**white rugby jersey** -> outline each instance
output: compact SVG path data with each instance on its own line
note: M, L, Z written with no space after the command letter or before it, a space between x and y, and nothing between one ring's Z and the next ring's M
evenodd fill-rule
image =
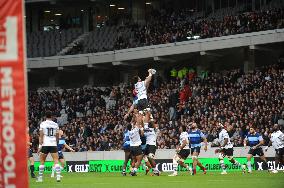
M156 137L157 139L156 133L154 128L145 128L144 130L144 134L146 137L146 144L148 145L152 145L156 146Z
M270 141L271 139L272 145L274 148L275 149L284 148L284 135L280 130L276 132L273 132L271 135Z
M222 129L220 133L219 134L219 141L220 145L223 145L225 141L226 138L228 138L228 142L227 143L224 147L225 149L232 148L233 148L233 144L231 143L229 135L227 131L228 130Z
M143 82L137 82L135 85L135 90L137 90L137 94L138 100L145 99L147 99L147 90L146 86L145 81L141 81Z
M135 128L130 131L129 130L130 145L131 146L140 146L142 142L140 138L139 130L136 126Z
M182 145L184 140L186 140L186 144L187 143L183 149L189 149L189 139L188 141L189 136L187 132L182 132L180 135L179 142L180 140L180 145Z
M59 128L58 124L50 120L45 120L47 121L43 121L40 125L40 130L43 131L43 142L42 146L57 146L56 133L58 132Z

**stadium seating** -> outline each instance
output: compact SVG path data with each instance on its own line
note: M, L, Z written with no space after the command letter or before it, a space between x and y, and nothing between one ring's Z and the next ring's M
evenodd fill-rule
M82 34L82 30L80 29L70 29L66 30L45 31L44 31L28 33L27 36L27 54L29 58L36 57L42 57L53 56L55 55L66 46L74 40L81 34Z

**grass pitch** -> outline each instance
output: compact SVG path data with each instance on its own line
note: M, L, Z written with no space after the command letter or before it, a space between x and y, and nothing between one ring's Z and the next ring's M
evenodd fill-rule
M160 177L154 176L147 176L139 172L137 177L132 177L128 175L124 177L119 173L63 173L62 181L58 183L55 178L50 178L50 174L44 174L44 183L37 183L35 179L30 179L30 188L93 188L142 188L148 187L155 188L181 188L185 187L198 188L284 188L284 172L280 172L277 174L271 174L266 171L263 172L255 171L251 174L243 174L240 172L230 172L226 175L222 175L218 172L209 172L205 175L200 172L194 176L190 176L188 173L184 172L179 173L179 176L173 177L168 177L168 173L162 173Z

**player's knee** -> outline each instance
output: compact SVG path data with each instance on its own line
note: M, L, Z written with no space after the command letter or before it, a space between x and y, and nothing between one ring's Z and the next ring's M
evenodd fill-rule
M199 158L196 156L192 156L192 160L195 161Z
M180 161L180 157L177 155L175 155L173 159L173 161L179 162Z
M148 156L149 158L154 159L155 159L155 155L152 153L151 152Z
M144 156L143 159L145 162L148 162L148 157L146 156Z
M224 158L223 154L221 153L219 153L219 157L218 155L219 160L223 160Z
M233 156L228 156L228 158L230 162L234 162L234 160Z

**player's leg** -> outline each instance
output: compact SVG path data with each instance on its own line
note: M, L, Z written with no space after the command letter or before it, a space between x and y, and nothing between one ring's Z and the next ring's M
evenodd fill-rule
M189 149L185 149L181 150L177 155L176 153L173 159L173 172L174 170L173 174L172 174L168 176L177 176L178 165L179 165L185 168L192 174L192 168L188 165L184 163L184 160L189 156L190 152L190 150Z
M219 152L219 156L218 157L220 165L222 170L221 174L227 174L226 169L226 167L224 163L224 159L225 155L224 150L220 150Z
M259 155L260 159L263 161L265 169L266 167L269 172L268 163L267 165L267 160L262 149L263 148L257 148L259 149L257 155Z
M123 166L123 170L122 175L125 176L126 176L126 167L128 162L130 158L130 151L128 150L124 150L125 156L125 158Z
M147 155L144 154L143 157L143 159L145 163L144 166L145 164L146 174L145 172L146 176L152 168L151 164Z
M138 147L134 147L133 150L133 155L135 158L136 162L134 168L132 170L131 174L132 176L136 176L137 171L141 163L143 156L142 150L140 146Z
M177 176L178 163L180 159L180 156L177 154L175 154L173 158L173 173L168 176Z
M154 174L159 176L160 174L160 173L156 165L155 158L156 146L152 145L150 145L149 148L148 158L150 163L151 163L152 168L154 168Z
M39 173L38 177L37 182L42 182L43 180L44 165L48 152L46 147L44 145L41 150L40 156L40 160Z
M29 156L30 167L29 165L30 170L30 174L32 178L35 178L36 177L34 173L34 161L33 154L31 149L28 150L29 154L28 152Z
M53 147L51 153L52 159L53 157L55 171L56 173L56 178L57 182L60 182L61 181L61 177L60 172L61 174L61 168L59 164L59 159L57 149L56 147Z
M204 172L206 175L206 168L202 165L198 159L198 158L200 151L200 147L195 147L191 149L193 164L193 175L196 174L196 166L199 166Z
M252 170L251 159L253 156L254 155L250 154L250 151L247 156L247 163L248 173L252 173Z
M236 159L235 160L233 156L228 156L229 161L237 167L240 167L242 170L244 174L246 169L245 165L240 164Z

